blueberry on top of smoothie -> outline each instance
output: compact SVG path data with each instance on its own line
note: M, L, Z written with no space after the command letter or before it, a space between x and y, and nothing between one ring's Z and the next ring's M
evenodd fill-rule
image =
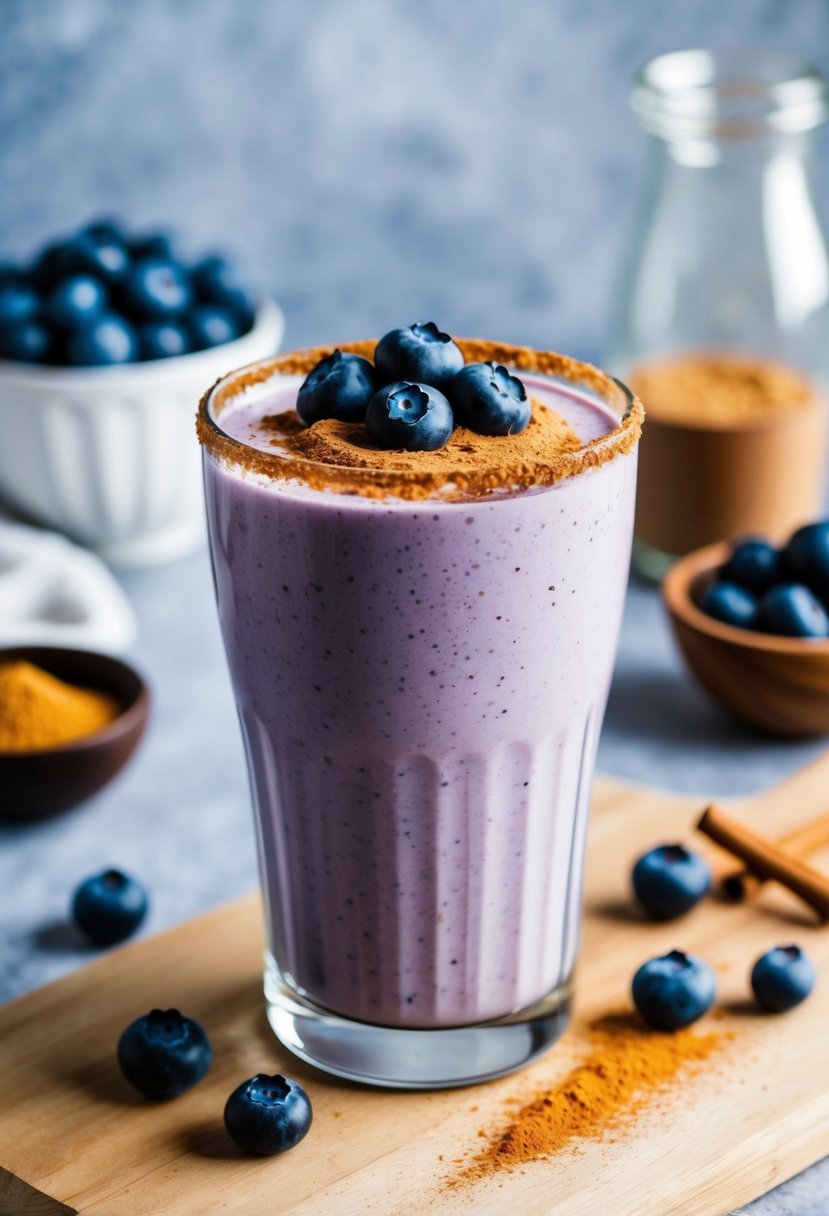
M447 398L438 390L430 385L400 381L380 389L371 399L366 416L366 428L369 438L381 448L414 451L431 451L443 447L451 435L454 427L453 413Z
M386 384L403 380L429 385L445 392L456 373L464 366L464 356L449 334L440 331L434 322L429 321L390 331L381 338L376 347L374 357L378 384Z
M520 433L530 424L531 404L523 382L502 365L489 361L468 364L453 378L450 390L451 401L458 421L469 429L485 435L508 435Z
M298 391L296 409L303 422L308 426L326 417L348 422L359 422L365 418L367 407L378 386L375 377L375 370L371 363L363 357L336 349L332 354L319 361L311 370Z

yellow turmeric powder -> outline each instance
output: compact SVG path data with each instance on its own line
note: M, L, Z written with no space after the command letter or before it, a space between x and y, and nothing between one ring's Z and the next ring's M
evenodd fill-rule
M0 752L19 752L51 748L92 734L111 722L120 713L120 707L115 699L103 693L67 683L26 661L16 660L0 664Z
M590 1026L591 1052L557 1087L541 1091L518 1111L506 1128L493 1134L484 1147L447 1181L452 1188L558 1152L577 1139L601 1139L609 1128L619 1126L666 1088L682 1069L684 1075L699 1067L726 1036L718 1033L697 1034L688 1029L667 1033L647 1029L633 1015L621 1014L600 1018Z

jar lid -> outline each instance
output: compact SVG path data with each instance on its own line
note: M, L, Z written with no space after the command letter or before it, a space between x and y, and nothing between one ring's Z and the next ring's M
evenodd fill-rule
M723 139L745 139L771 133L795 133L809 131L825 121L827 106L827 82L817 68L793 55L747 49L695 49L669 53L650 60L636 74L631 103L645 129L668 140L696 136L711 136Z

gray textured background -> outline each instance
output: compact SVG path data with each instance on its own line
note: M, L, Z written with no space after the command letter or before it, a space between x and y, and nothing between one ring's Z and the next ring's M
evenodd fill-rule
M27 254L43 239L101 212L116 212L137 226L173 223L198 247L220 243L240 251L287 310L289 345L379 333L393 324L431 317L452 331L555 346L587 357L602 357L611 284L641 165L642 137L626 103L631 72L650 55L691 45L754 45L808 55L829 71L829 2L821 0L516 0L498 5L490 0L274 0L0 0L0 257ZM156 707L147 742L122 778L87 806L49 825L0 829L0 1000L80 965L92 956L64 924L68 893L81 876L105 865L120 864L151 881L153 904L146 934L251 887L255 873L242 755L216 627L207 562L203 553L176 565L125 577L143 632L134 657L152 680ZM733 723L692 688L677 661L653 590L633 586L600 755L602 770L687 791L741 792L767 785L815 754L820 745L765 743ZM751 1207L752 1216L827 1216L829 1167L824 1163ZM824 216L829 195L829 163L824 139L820 185Z
M829 4L822 0L419 0L144 0L2 0L0 14L0 254L14 254L100 210L113 210L138 224L173 221L198 244L227 241L246 256L289 313L288 344L363 336L429 316L454 332L553 345L577 355L600 355L606 329L610 284L637 180L643 141L626 101L632 71L652 54L694 45L755 45L809 55L829 70Z

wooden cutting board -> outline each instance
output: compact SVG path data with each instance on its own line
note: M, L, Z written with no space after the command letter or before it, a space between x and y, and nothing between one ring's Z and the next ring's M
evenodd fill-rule
M473 1088L424 1094L368 1090L323 1077L281 1049L264 1019L260 972L261 936L258 900L249 896L163 934L117 950L68 977L0 1008L0 1213L5 1216L78 1212L98 1216L273 1216L341 1216L516 1212L523 1216L716 1216L746 1202L829 1152L829 932L781 888L770 888L750 907L706 902L680 923L653 926L638 919L628 896L629 863L642 849L658 842L694 838L690 826L704 802L599 778L595 791L587 873L585 929L573 1028L547 1056L517 1076ZM732 1032L716 1056L602 1141L582 1141L552 1157L453 1191L445 1182L484 1142L478 1136L506 1126L508 1100L521 1100L561 1080L586 1052L588 1020L627 1005L630 976L642 960L677 946L707 957L719 974L720 1013L700 1025ZM205 1024L214 1045L214 1065L203 1083L173 1103L149 1104L130 1091L114 1063L118 1033L132 1018L156 1005L179 1007ZM282 1070L302 1080L314 1104L314 1125L305 1142L281 1158L247 1159L227 1138L222 1125L223 1102L233 1087L255 1072ZM782 1016L761 1015L747 1000L749 967L759 952L794 940L804 945L822 970L823 981L803 1007ZM779 834L829 807L829 752L825 758L760 799L734 807L762 831Z

